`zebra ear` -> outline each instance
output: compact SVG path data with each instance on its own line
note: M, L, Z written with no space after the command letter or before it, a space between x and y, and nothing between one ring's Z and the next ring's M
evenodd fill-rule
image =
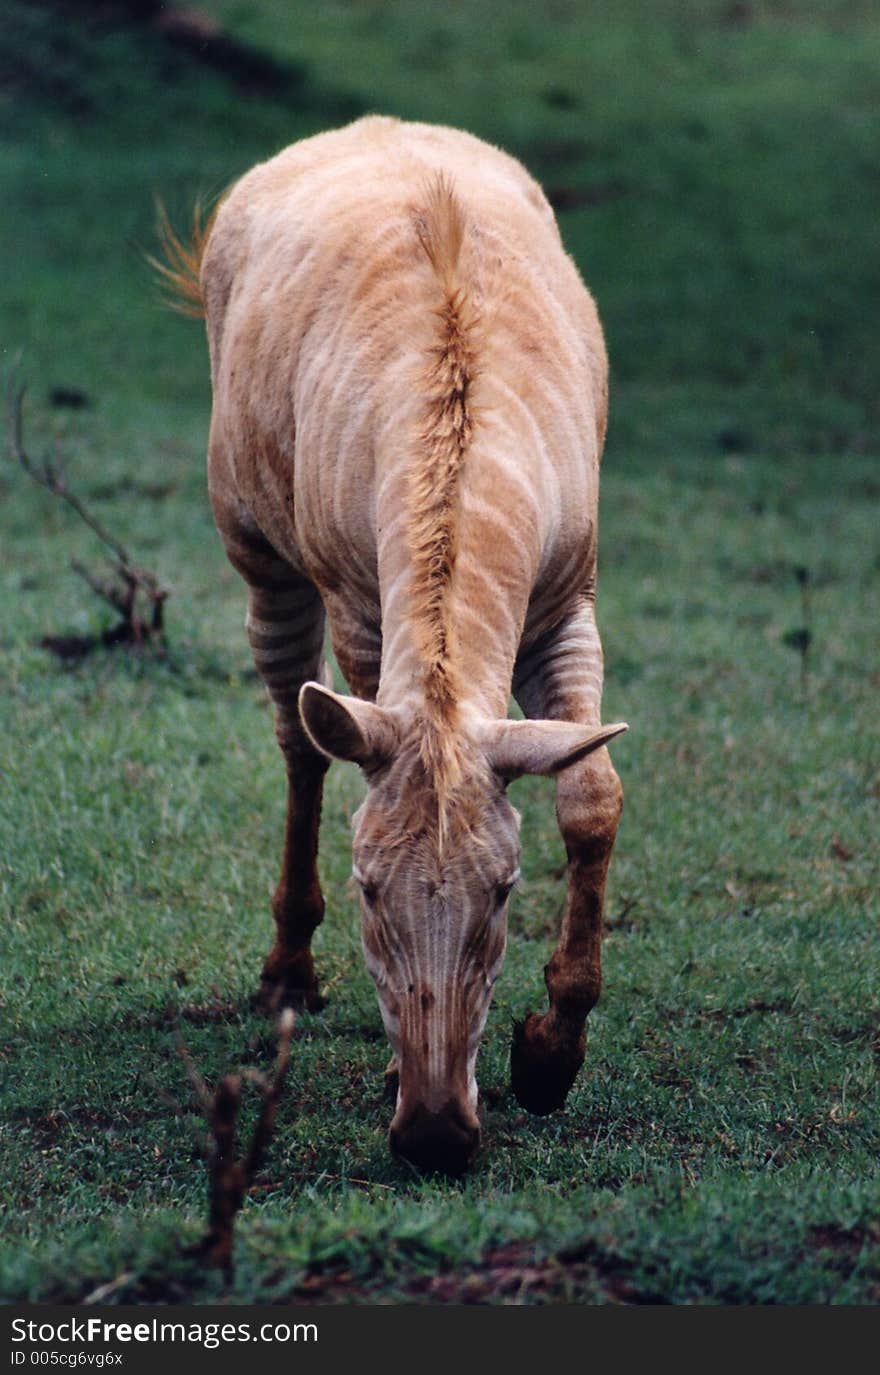
M332 758L355 762L363 768L375 768L388 760L394 752L398 739L395 723L390 712L374 704L353 697L340 695L316 682L307 682L300 690L298 702L300 716L308 737L317 749Z
M627 723L618 723L597 728L574 723L545 720L493 721L482 741L489 761L498 774L511 779L525 774L552 775L574 764L628 729Z

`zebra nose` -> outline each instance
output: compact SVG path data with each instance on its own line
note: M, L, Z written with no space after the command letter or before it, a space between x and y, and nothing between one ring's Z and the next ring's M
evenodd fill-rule
M392 1152L423 1170L458 1176L464 1173L472 1162L480 1143L480 1128L476 1118L451 1098L438 1112L431 1112L420 1102L402 1116L399 1112L390 1126L389 1142Z

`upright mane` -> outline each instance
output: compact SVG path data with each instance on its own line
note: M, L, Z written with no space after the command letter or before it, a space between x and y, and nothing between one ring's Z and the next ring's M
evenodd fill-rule
M449 179L441 172L427 186L424 207L415 213L418 239L434 272L439 290L434 340L421 381L425 399L423 417L410 470L408 543L412 563L411 616L416 647L422 668L425 703L421 757L436 783L442 816L444 798L454 787L461 769L455 728L460 691L454 649L455 632L448 597L457 555L459 478L473 432L471 389L475 374L474 337L477 315L459 269L466 224L463 210Z

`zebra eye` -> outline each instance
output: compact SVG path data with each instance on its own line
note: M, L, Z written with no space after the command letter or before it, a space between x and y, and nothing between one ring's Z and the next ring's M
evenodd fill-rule
M355 875L355 879L360 889L362 895L367 905L371 905L375 902L378 892L376 884Z
M496 908L501 908L508 899L518 880L518 874L509 880L495 885L494 895Z

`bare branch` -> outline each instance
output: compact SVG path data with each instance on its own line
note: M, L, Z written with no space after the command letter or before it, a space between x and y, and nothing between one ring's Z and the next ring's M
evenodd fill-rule
M75 560L71 560L73 569L95 593L119 612L121 620L98 639L78 642L78 653L84 653L102 640L104 644L131 643L140 644L148 640L161 638L164 626L164 605L169 593L152 573L134 565L124 547L69 488L62 468L48 458L37 461L26 451L23 438L23 402L26 390L25 385L17 380L17 364L8 372L6 387L6 414L8 449L13 458L33 481L69 506L112 554L116 582L96 575ZM49 648L57 649L64 642L62 637L46 637L43 642ZM146 607L141 612L141 603L145 599Z
M273 1078L263 1088L263 1105L252 1138L244 1166L248 1187L260 1167L264 1154L272 1135L279 1102L289 1062L291 1039L295 1021L293 1010L287 1007L280 1016L278 1030L279 1042Z
M95 575L76 559L71 558L70 565L73 571L85 581L91 590L125 616L130 616L131 610L131 588L127 585L124 591L114 584Z
M292 1010L286 1009L278 1021L278 1048L274 1070L270 1080L250 1069L223 1077L212 1095L194 1065L188 1051L178 1036L177 1048L210 1129L211 1147L208 1164L208 1231L195 1251L209 1263L231 1273L234 1223L263 1160L273 1133L278 1107L289 1062L291 1040L295 1019ZM259 1086L263 1102L247 1149L242 1157L236 1158L235 1139L244 1079Z
M113 552L121 568L131 568L130 558L124 548L88 510L82 502L67 486L64 474L46 458L38 465L27 453L23 444L23 404L27 384L16 382L14 370L7 379L7 429L10 451L23 469L35 482L72 507L98 538L103 543Z
M210 1263L228 1270L232 1268L233 1231L235 1218L243 1203L249 1183L243 1163L234 1159L236 1124L241 1098L241 1078L236 1075L227 1075L220 1082L213 1098L209 1122L214 1142L209 1165L209 1227L200 1249Z

